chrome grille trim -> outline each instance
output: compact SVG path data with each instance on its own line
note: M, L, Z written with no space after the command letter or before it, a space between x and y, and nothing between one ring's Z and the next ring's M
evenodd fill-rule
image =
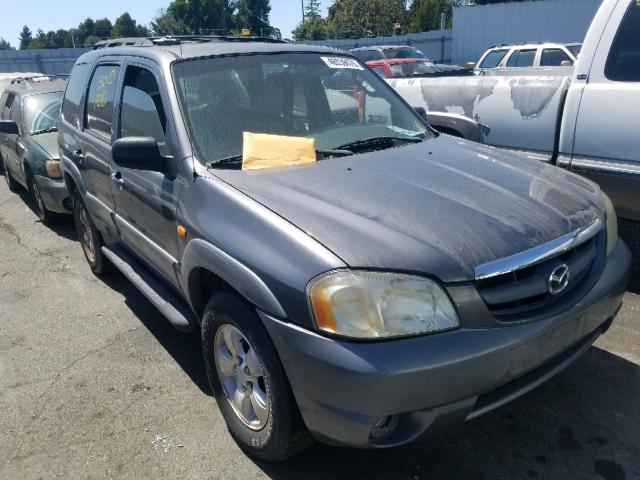
M474 269L475 280L482 280L509 273L534 265L552 257L559 255L580 245L589 240L599 233L604 226L603 220L598 218L588 225L548 242L510 256L492 261L479 266Z

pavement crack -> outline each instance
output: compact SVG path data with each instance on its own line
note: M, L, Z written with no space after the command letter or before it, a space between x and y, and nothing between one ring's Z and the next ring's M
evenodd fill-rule
M86 359L111 347L123 336L138 330L139 326L117 334L106 344L100 347L91 350L62 368L56 375L49 385L45 390L38 398L40 400L59 382L63 374L74 368L77 364Z

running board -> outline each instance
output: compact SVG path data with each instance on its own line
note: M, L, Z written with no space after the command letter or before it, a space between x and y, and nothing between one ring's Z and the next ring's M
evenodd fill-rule
M134 259L126 253L121 251L115 252L104 246L102 246L102 252L111 262L128 280L132 282L141 293L178 329L182 331L191 331L195 330L194 322L189 319L194 317L184 303L165 287L156 278Z

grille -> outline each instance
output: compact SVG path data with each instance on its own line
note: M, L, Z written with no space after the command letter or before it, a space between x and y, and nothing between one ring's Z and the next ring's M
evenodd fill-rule
M604 258L606 234L599 224L597 231L581 237L573 236L574 240L566 244L564 248L555 248L558 252L545 257L541 260L520 268L516 267L507 272L476 280L476 287L480 295L495 318L502 322L513 322L530 321L541 315L550 313L572 305L580 299L592 287L600 273ZM556 294L551 293L550 280L553 273L563 265L569 268L569 280L564 289Z

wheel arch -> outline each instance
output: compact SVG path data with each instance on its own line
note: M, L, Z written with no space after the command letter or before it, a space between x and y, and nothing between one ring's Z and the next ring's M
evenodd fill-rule
M201 239L190 240L185 250L182 262L182 283L183 291L187 293L190 306L200 321L206 305L212 295L220 291L226 291L236 294L258 308L280 318L286 318L285 311L273 293L257 274L243 264L219 248Z

